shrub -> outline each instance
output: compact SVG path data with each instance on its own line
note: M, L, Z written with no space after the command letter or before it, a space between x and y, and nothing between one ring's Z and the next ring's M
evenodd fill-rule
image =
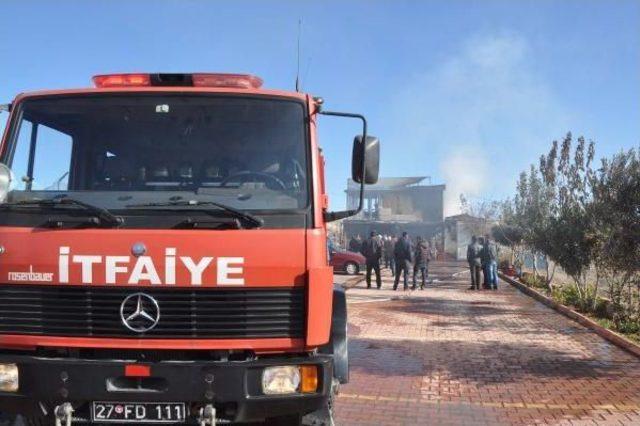
M530 273L526 272L521 275L521 282L530 287L541 289L547 289L544 278L540 276Z
M637 321L630 320L626 320L624 321L620 321L616 327L616 330L624 334L639 334L640 332L640 323Z
M558 302L564 305L570 306L577 307L580 303L581 298L579 293L574 286L569 286L564 285L553 288L553 298Z
M553 288L551 295L554 300L564 305L572 307L581 312L586 313L590 313L600 318L610 318L610 301L596 296L596 290L594 286L589 285L581 290L575 285L561 285Z
M551 291L550 295L552 299L561 304L565 304L563 288L562 286L554 286Z
M611 319L611 304L609 300L599 297L598 296L595 304L595 308L593 310L593 314L598 318Z

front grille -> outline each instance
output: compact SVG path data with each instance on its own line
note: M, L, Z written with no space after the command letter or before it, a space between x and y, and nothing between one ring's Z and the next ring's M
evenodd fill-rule
M167 338L303 338L305 323L305 301L304 288L235 289L186 289L124 288L12 285L0 285L0 334L18 334L85 337ZM154 328L145 332L130 331L122 322L120 309L125 297L140 292L157 300L161 317ZM131 306L124 314L131 313Z

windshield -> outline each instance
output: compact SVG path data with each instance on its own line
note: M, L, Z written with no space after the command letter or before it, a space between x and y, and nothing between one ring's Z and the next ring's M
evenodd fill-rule
M305 208L308 203L307 156L303 104L297 101L254 97L195 95L145 95L137 94L39 98L22 102L19 125L2 160L13 169L14 181L7 202L56 197L62 194L108 209L129 209L134 206L164 202L216 202L241 210L284 210Z

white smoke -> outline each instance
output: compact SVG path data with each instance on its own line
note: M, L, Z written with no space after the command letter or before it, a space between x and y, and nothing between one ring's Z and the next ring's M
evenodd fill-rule
M440 172L439 178L448 186L445 195L445 215L457 214L460 209L459 194L484 198L503 197L514 192L516 176L547 149L552 140L567 131L568 114L536 70L533 51L525 39L512 33L503 33L472 37L433 67L417 74L392 102L395 127L386 140L400 140L411 154L402 166L416 174L434 174Z
M478 154L474 148L469 146L461 146L453 148L445 161L441 163L441 174L447 186L444 196L444 207L445 215L447 216L459 213L461 205L460 200L460 195L476 197L481 196L490 183L491 178L486 158Z

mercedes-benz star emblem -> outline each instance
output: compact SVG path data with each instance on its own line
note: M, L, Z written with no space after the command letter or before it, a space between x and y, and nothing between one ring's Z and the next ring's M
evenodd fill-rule
M141 333L146 332L154 328L157 324L160 318L160 311L158 303L154 298L144 293L135 293L126 297L123 301L120 307L120 314L122 322L127 328L135 332Z

